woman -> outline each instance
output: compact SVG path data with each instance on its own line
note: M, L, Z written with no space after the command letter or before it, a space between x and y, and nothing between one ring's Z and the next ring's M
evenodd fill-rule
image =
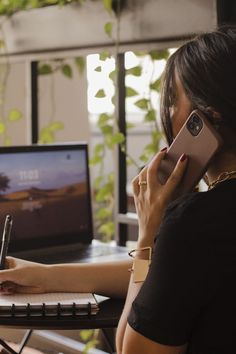
M126 301L117 332L117 354L183 354L225 354L235 353L236 349L235 321L236 315L236 285L236 237L234 229L236 186L236 30L232 27L225 27L210 33L203 34L183 45L168 60L163 81L162 104L161 110L162 120L168 143L175 137L193 109L198 109L205 114L223 139L223 145L211 163L205 176L211 188L206 192L191 192L171 201L187 166L188 150L180 157L173 172L164 186L158 182L158 168L166 153L165 149L158 153L133 181L134 198L139 221L139 232L136 252L131 253L135 258L133 269L128 273L131 263L127 261L108 264L51 265L47 266L23 261L11 258L7 259L8 270L0 271L0 281L5 282L5 292L84 291L90 291L110 296L126 296ZM136 268L142 263L144 271L148 271L147 276ZM150 261L149 271L147 265Z

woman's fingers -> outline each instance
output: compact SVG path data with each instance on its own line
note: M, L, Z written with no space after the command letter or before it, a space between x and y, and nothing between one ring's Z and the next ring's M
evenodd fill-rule
M167 148L163 148L158 154L157 153L148 165L144 167L138 175L132 180L132 184L134 195L138 196L137 195L141 192L140 191L149 186L151 186L151 183L155 183L158 181L157 176L157 174L158 168L161 162L165 155Z
M162 161L164 158L168 148L163 148L159 153L155 155L151 162L133 179L132 183L134 195L137 196L148 188L151 189L155 186L159 185L163 187L160 183L158 179L158 170L160 166ZM173 171L169 177L165 185L165 199L169 199L181 181L187 164L187 155L182 154L177 163Z
M135 196L138 195L139 191L139 187L138 182L139 180L137 175L132 181L132 184L133 192Z
M139 194L142 183L144 183L143 186L147 180L147 166L145 166L137 176L132 180L132 184L134 195L138 196L137 195Z
M165 156L167 149L168 148L164 148L157 154L154 157L150 163L148 167L147 174L147 181L149 185L150 185L157 182L158 180L158 169L161 163L161 162Z
M173 171L167 181L165 187L166 185L166 190L168 195L172 194L177 188L181 181L183 177L187 164L187 155L183 154L182 154L177 163Z

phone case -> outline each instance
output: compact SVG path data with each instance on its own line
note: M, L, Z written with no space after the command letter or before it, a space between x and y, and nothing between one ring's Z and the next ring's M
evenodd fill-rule
M184 175L176 192L176 197L186 193L192 191L201 179L206 171L211 160L222 144L222 139L202 113L195 109L191 114L167 151L166 155L158 170L158 175L159 181L164 185L172 172L180 156L184 153L188 156L188 163ZM199 131L191 130L191 124L194 120L199 122ZM196 133L196 136L192 133Z

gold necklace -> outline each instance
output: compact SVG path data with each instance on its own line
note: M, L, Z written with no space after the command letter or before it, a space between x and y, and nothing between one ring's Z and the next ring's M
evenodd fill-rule
M234 171L227 172L227 171L222 173L218 176L216 180L215 180L208 185L208 190L211 190L212 189L217 185L222 182L229 179L232 175L236 175L236 170L232 170Z

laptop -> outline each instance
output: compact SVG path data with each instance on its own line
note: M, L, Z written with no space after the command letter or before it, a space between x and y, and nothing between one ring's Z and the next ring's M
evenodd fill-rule
M102 256L111 256L115 254L126 254L126 247L111 246L94 240L90 179L88 159L88 144L84 142L62 143L62 144L1 147L0 152L0 224L3 228L5 218L7 214L11 214L13 218L12 232L8 254L22 259L46 263L54 263L77 262L85 260L92 261Z

